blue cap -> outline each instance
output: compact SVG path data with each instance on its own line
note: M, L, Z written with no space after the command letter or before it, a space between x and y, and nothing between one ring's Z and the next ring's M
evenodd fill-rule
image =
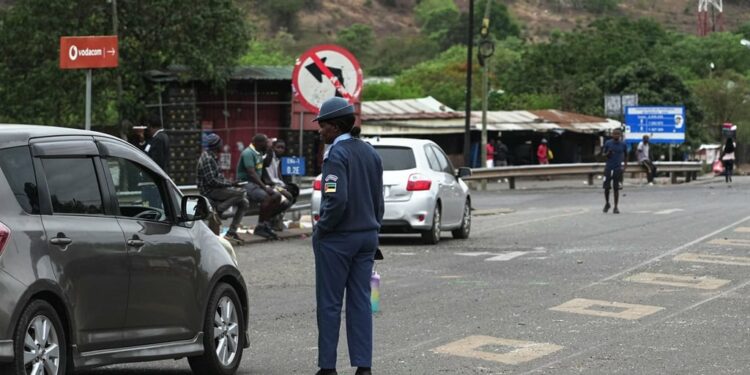
M321 121L328 120L348 115L354 114L354 106L347 101L347 100L340 97L334 97L327 100L321 105L320 109L319 114L313 121Z
M220 147L220 146L222 142L221 138L216 134L215 133L211 133L204 136L204 140L206 144L209 149L214 149Z

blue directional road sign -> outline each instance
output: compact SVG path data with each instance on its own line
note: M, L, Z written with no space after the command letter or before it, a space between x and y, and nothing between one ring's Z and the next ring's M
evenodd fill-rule
M301 157L281 157L282 175L288 176L291 175L305 175L305 158Z
M651 143L679 144L684 143L686 126L684 106L633 106L625 108L626 140L629 143L639 143L644 135L649 135Z

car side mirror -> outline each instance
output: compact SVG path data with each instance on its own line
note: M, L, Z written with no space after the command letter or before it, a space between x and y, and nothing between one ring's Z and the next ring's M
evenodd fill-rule
M460 178L468 177L472 175L472 172L470 168L466 167L459 167L458 170L457 177Z
M203 220L209 217L210 207L208 200L204 197L200 195L187 195L182 197L181 206L181 217L182 221L186 222Z

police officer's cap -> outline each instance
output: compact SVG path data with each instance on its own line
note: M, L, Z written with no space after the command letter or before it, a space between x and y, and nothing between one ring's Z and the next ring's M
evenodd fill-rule
M354 114L354 106L344 99L340 97L334 97L327 100L321 105L319 115L313 121L322 121L329 120L345 116Z

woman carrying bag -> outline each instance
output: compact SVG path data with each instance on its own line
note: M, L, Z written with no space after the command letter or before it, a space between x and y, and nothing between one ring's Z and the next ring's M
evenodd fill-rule
M725 144L721 154L720 158L723 164L725 171L724 173L725 177L725 182L728 183L732 182L732 175L735 158L735 153L736 145L732 138L727 138L726 144Z

